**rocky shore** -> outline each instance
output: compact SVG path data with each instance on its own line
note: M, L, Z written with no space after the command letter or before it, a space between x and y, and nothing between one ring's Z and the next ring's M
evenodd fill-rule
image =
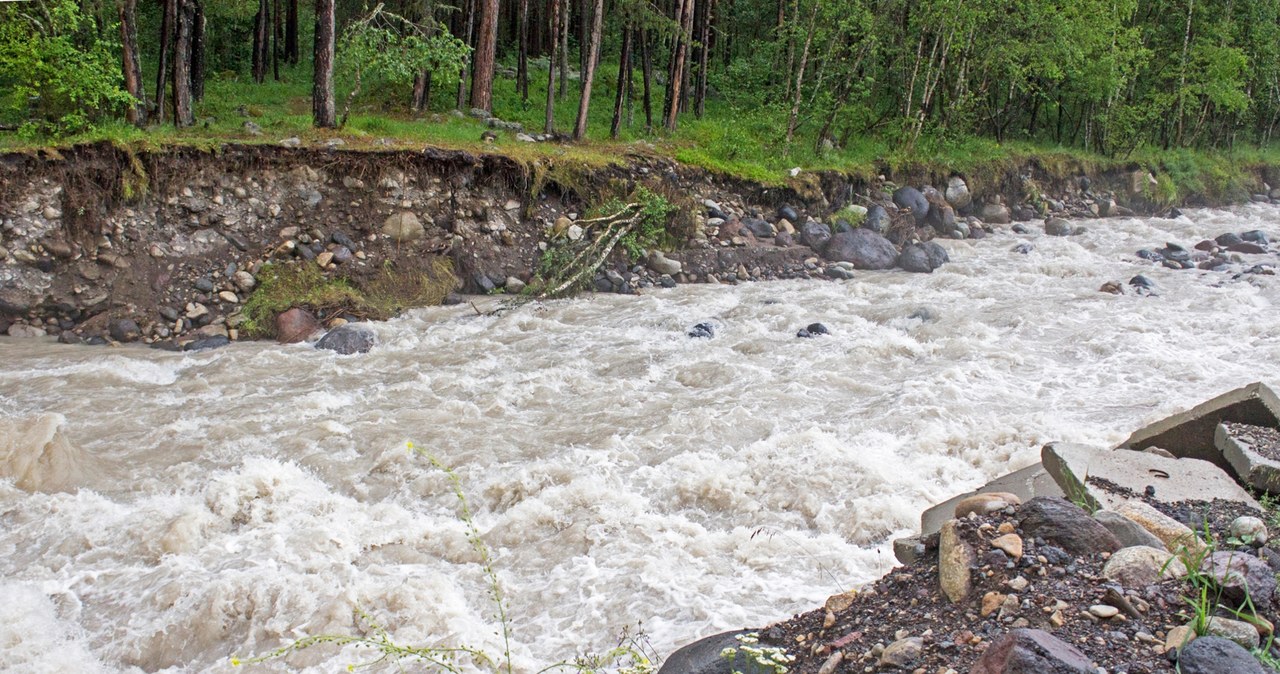
M360 292L437 269L437 259L450 262L450 286L469 293L518 293L535 278L548 247L587 235L578 221L606 195L645 185L668 198L679 213L668 226L673 250L654 250L634 260L617 251L590 281L595 291L628 293L685 283L733 283L786 278L850 279L869 269L927 273L947 262L947 251L935 239L982 238L1000 228L1043 227L1048 235L1071 235L1080 229L1063 218L1092 219L1161 211L1153 195L1155 179L1141 168L1092 176L1067 168L1053 174L1033 162L986 176L885 174L870 181L832 173L797 173L786 186L768 186L731 179L638 153L604 169L521 163L503 156L441 151L353 152L330 147L225 146L214 151L175 148L143 153L99 144L37 155L0 155L0 333L15 337L55 336L66 343L147 343L168 348L208 348L251 337L313 338L325 329L383 315L416 302L441 301L445 294L397 298L390 309L320 313L301 296L294 307L272 307L272 316L297 308L288 324L249 319L244 308L261 286L263 270L293 265ZM1186 255L1189 265L1225 260L1217 248ZM1245 245L1266 248L1267 241L1243 240L1219 247L1225 256ZM1180 251L1165 248L1160 260L1180 264ZM1259 174L1257 199L1274 196Z
M922 516L922 535L894 542L900 566L868 587L830 597L822 607L770 626L715 635L682 648L667 659L660 674L782 674L836 674L889 671L923 674L1108 673L1259 674L1280 667L1280 648L1274 644L1274 625L1280 614L1280 543L1273 535L1279 522L1274 495L1280 484L1280 398L1263 384L1252 384L1140 430L1114 450L1051 443L1042 450L1042 462L997 479L985 487L936 506Z

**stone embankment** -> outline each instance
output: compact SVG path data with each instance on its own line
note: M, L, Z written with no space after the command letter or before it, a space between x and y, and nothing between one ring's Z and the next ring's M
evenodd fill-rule
M143 342L173 348L208 348L246 337L290 333L289 339L308 339L328 327L372 317L380 312L346 312L249 323L245 312L269 265L297 265L361 291L381 280L385 286L435 268L433 260L448 259L461 291L477 293L517 293L534 280L548 248L589 235L579 221L606 199L643 185L667 197L679 210L669 227L669 249L631 260L617 251L591 280L594 291L627 293L683 283L729 283L786 278L850 279L873 269L928 273L949 260L940 238L981 238L1013 222L1018 229L1046 217L1045 232L1070 236L1080 228L1058 218L1098 218L1154 212L1153 179L1144 169L1097 176L1050 174L1033 162L980 177L958 175L891 175L868 181L832 173L798 173L786 186L767 186L719 176L644 155L627 156L620 165L596 169L518 162L506 157L434 150L365 152L300 147L228 146L209 152L184 147L141 153L109 146L83 146L57 153L0 155L0 334L31 337L49 335L70 343ZM294 306L303 311L317 309L301 295Z
M894 542L901 566L867 588L830 597L823 607L772 626L711 636L669 656L660 674L778 674L775 658L742 661L738 634L753 634L752 651L781 652L792 674L852 674L856 672L902 671L926 674L1116 673L1261 674L1280 663L1280 649L1273 644L1275 624L1280 614L1280 546L1272 535L1277 511L1264 509L1252 494L1265 494L1264 502L1273 502L1280 468L1280 399L1263 384L1252 384L1136 432L1117 449L1105 449L1059 444L1045 446L1041 461L923 513L921 535Z

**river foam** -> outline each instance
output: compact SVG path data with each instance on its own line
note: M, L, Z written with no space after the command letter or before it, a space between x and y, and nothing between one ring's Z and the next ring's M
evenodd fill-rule
M479 316L469 307L426 309L374 327L383 344L366 356L344 357L298 345L245 344L199 354L65 347L35 342L0 341L0 419L19 425L53 414L68 450L95 467L68 480L66 491L44 494L9 473L0 483L0 588L13 619L0 621L3 666L24 671L230 671L229 657L260 653L310 633L356 633L360 609L406 644L470 646L501 655L485 566L495 571L509 603L516 670L527 673L585 650L603 651L638 620L658 653L712 631L764 624L818 604L829 594L869 581L893 566L888 541L915 528L922 508L1037 460L1040 445L1056 439L1110 446L1141 424L1253 380L1280 381L1280 285L1275 277L1164 270L1135 260L1136 248L1256 228L1279 234L1280 209L1250 206L1230 211L1196 211L1181 219L1120 219L1092 222L1079 238L1001 235L979 242L945 242L954 261L931 275L870 271L848 282L690 286L633 297L602 296L528 306L497 316ZM487 562L470 543L449 476L406 448L410 441L455 472L493 557ZM319 648L257 667L263 671L331 671L359 654ZM1158 296L1104 294L1098 286L1143 272L1159 283ZM687 327L706 320L719 326L716 339L688 339ZM798 340L795 331L818 320L832 335ZM1037 247L1027 256L1009 250L1023 238Z

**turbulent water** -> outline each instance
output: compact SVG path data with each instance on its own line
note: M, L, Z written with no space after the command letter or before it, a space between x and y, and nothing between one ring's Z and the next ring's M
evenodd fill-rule
M1090 233L1065 240L1034 235L1031 255L1010 252L1017 236L947 243L953 262L931 275L863 272L856 281L690 286L633 297L603 296L531 306L493 318L459 307L424 310L376 327L383 344L368 355L345 357L299 345L247 344L191 355L0 340L0 669L28 672L227 671L230 657L259 654L307 634L358 634L357 608L406 645L467 645L500 657L503 649L483 558L472 545L448 474L406 449L409 441L456 472L506 599L516 670L530 672L583 651L604 651L637 622L659 654L699 635L781 619L881 574L893 564L888 541L916 527L922 508L1037 460L1040 445L1056 439L1111 446L1140 424L1254 380L1280 381L1280 277L1156 269L1133 258L1136 248L1258 228L1280 235L1280 209L1254 206L1232 211L1196 211L1177 220L1135 219L1089 223ZM365 655L320 646L249 670L335 671ZM1108 295L1097 288L1142 272L1157 280L1159 296ZM685 329L707 319L719 326L715 340L688 340ZM831 336L798 341L795 331L814 320L830 326Z

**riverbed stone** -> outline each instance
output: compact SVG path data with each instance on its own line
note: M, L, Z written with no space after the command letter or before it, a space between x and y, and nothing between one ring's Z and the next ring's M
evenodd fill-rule
M1115 535L1124 547L1143 546L1162 550L1166 549L1164 543L1153 534L1132 520L1116 512L1109 510L1099 510L1092 514L1095 519Z
M939 583L944 594L952 603L959 603L967 597L971 590L971 569L976 559L974 552L960 533L957 520L951 520L942 526L939 539Z
M1205 626L1205 636L1212 636L1226 638L1247 649L1251 650L1258 647L1260 640L1259 631L1250 623L1243 621L1214 616L1210 618Z
M945 521L955 518L958 504L974 495L988 493L1004 493L1011 494L1023 502L1038 496L1061 496L1063 492L1041 464L1037 463L998 477L978 489L955 496L924 511L921 516L921 531L923 535L937 533ZM936 312L923 307L914 311L909 318L918 318L923 321L931 321L936 319Z
M944 195L947 202L954 208L961 211L972 203L972 196L965 180L959 176L952 176L948 181Z
M885 270L893 268L897 262L898 252L894 245L882 236L863 227L852 231L839 233L832 236L822 253L827 260L850 262L857 270Z
M337 327L329 332L316 343L316 349L331 350L344 355L369 352L377 343L376 335L370 328L355 324L347 324Z
M16 323L9 326L6 332L7 335L14 338L34 338L43 337L47 335L46 331L42 328L28 324Z
M1183 674L1265 674L1266 670L1262 666L1245 648L1228 639L1214 636L1202 636L1183 647L1177 658L1178 670Z
M802 224L799 229L799 236L801 242L815 251L821 253L831 238L832 234L830 227L826 224L810 220Z
M1167 578L1180 578L1186 575L1187 570L1183 562L1165 550L1144 546L1131 546L1115 551L1103 567L1102 576L1127 588L1136 589L1145 587Z
M141 338L141 331L137 323L131 319L125 318L113 320L109 323L108 332L113 340L122 343L134 342Z
M382 233L398 243L405 243L415 241L422 238L425 234L425 230L419 218L413 213L409 211L401 211L387 217L382 226Z
M737 636L749 634L749 630L738 630L712 635L682 646L664 660L657 674L730 674L736 670L745 674L770 674L772 670L766 670L752 659L745 657L729 659L720 654L727 648L737 648L742 645Z
M879 662L881 667L900 669L907 669L923 654L924 640L920 637L908 637L894 642L887 646L881 654Z
M1219 551L1212 553L1202 561L1200 571L1210 576L1221 591L1223 598L1241 605L1248 599L1259 610L1266 611L1271 608L1277 585L1275 573L1265 561L1243 551Z
M668 259L662 251L654 250L649 253L647 260L649 268L658 273L673 276L682 272L682 265L679 261Z
M980 515L987 515L1004 509L1011 506L1021 505L1021 500L1017 495L1006 492L985 492L980 494L969 496L955 504L953 514L957 518L965 517L972 513Z
M278 315L276 319L276 331L277 341L281 343L295 343L304 341L323 328L315 316L305 309L294 307Z
M1266 524L1261 518L1252 516L1241 516L1233 520L1229 527L1229 535L1238 540L1247 542L1256 547L1264 545L1269 539L1269 534Z
M1062 218L1052 217L1046 220L1044 227L1046 234L1060 237L1071 236L1079 233L1077 227L1070 222Z
M980 212L980 218L983 222L993 224L1008 225L1011 221L1011 214L1009 208L1001 203L991 203L983 206Z
M881 204L874 204L868 207L866 216L861 227L882 235L888 230L891 224L892 220L887 211Z
M1022 628L1013 630L992 641L983 654L970 670L970 674L1097 674L1087 655L1075 647L1042 630Z
M1037 497L1022 506L1018 512L1022 519L1021 525L1025 534L1038 537L1075 555L1087 555L1118 550L1121 546L1115 536L1077 505L1065 499L1056 497Z
M1115 512L1135 522L1160 539L1168 551L1175 553L1187 551L1197 555L1205 546L1190 528L1141 501L1131 500L1116 506Z

